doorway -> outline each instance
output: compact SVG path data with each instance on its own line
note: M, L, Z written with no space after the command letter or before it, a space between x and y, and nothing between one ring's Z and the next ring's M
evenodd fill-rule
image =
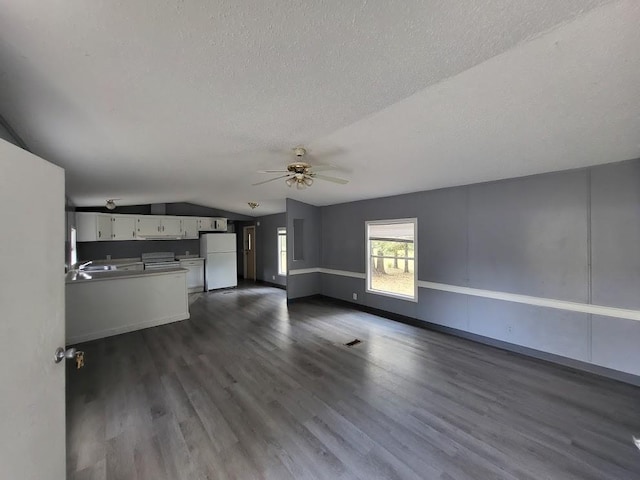
M244 259L244 278L256 281L256 257L255 226L248 226L243 228L243 237Z

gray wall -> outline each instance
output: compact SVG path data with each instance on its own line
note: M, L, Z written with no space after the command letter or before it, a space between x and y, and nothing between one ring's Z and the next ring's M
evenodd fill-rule
M166 215L186 216L223 217L233 221L254 221L253 217L248 216L229 211L212 208L189 203L166 203Z
M144 240L122 241L88 242L84 242L78 243L78 254L81 261L101 259L105 259L108 254L112 259L140 257L143 253L160 252L173 252L177 255L184 255L187 251L191 254L199 254L200 248L200 241L197 239L189 240Z
M321 209L311 205L288 198L286 202L287 252L287 261L289 274L287 278L287 298L292 299L315 295L321 293L321 273L314 273L291 275L292 270L315 268L320 267L322 246L321 241L322 228ZM294 245L296 241L294 227L294 219L303 219L303 234L302 242L304 254L303 259L294 260Z
M640 160L608 166L591 168L591 279L591 297L594 304L640 310ZM640 322L623 319L614 320L610 318L594 315L592 321L592 356L595 363L616 369L636 373L640 372Z
M369 220L418 217L418 280L583 303L640 310L640 160L635 160L591 168L322 207L321 212L322 237L321 267L360 273L365 272L364 221ZM640 322L586 314L422 288L417 303L365 293L365 280L322 274L321 290L324 295L350 301L354 292L358 294L358 303L529 348L638 375L640 371Z
M257 279L284 286L288 283L286 275L278 275L278 262L277 229L280 227L286 227L286 213L282 213L261 217L257 219L260 225L256 226L256 251Z

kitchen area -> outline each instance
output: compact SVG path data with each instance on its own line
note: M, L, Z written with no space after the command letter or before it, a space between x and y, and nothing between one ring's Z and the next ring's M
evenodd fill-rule
M113 213L76 211L68 222L68 271L66 275L66 335L68 344L83 342L182 320L189 319L189 298L196 298L199 292L237 287L237 241L233 222L223 217Z

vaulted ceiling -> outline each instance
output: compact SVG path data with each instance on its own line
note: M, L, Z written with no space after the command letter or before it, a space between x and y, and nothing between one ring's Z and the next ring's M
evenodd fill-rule
M102 205L107 198L121 198L121 204L187 201L253 215L283 211L285 197L322 205L611 162L640 157L640 3L634 0L514 0L346 1L298 2L279 0L158 1L0 0L0 112L33 152L67 169L67 193L78 206ZM250 185L270 177L255 171L283 167L293 159L292 146L307 145L313 163L331 163L337 169L326 174L350 179L346 187L317 181L311 188L299 192L278 181L259 186ZM255 200L262 205L252 212L246 202Z

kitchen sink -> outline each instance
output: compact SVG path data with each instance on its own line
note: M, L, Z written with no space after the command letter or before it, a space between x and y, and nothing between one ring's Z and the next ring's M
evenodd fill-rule
M116 270L116 267L112 265L88 265L80 269L80 271L89 272L101 271Z

